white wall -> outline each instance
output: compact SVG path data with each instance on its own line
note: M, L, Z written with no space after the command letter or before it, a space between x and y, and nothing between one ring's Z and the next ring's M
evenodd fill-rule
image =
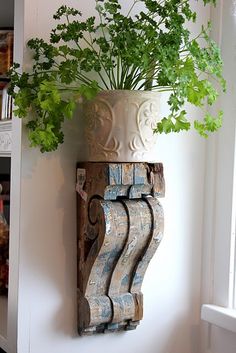
M234 165L234 156L236 129L235 119L236 107L235 96L236 84L236 58L235 54L236 42L236 4L234 0L218 0L218 6L212 11L213 27L213 34L216 40L220 42L224 64L224 74L227 84L227 93L221 95L219 103L224 112L223 128L213 138L208 141L206 159L207 163L206 174L206 202L204 215L203 250L202 293L202 304L213 304L225 307L229 307L229 280L231 233L232 201ZM205 322L202 325L202 353L236 353L236 334Z
M76 217L75 170L76 162L80 157L83 149L75 135L79 127L74 120L74 126L68 124L65 144L55 153L41 155L37 150L29 149L23 131L22 159L20 167L21 178L20 187L19 242L20 240L19 257L20 261L19 274L18 353L79 353L102 353L106 351L113 353L127 352L144 353L199 353L200 270L201 266L201 234L203 202L204 159L205 142L194 133L160 137L158 149L159 160L164 163L166 183L166 196L163 202L165 210L165 237L147 272L143 286L144 300L144 318L137 330L133 332L78 338L76 327ZM35 35L43 37L52 24L52 14L62 2L59 0L25 0L24 29L25 40ZM70 5L79 5L86 15L93 13L94 0L82 1L63 1ZM199 2L191 1L198 10L201 19L206 20L208 13ZM193 117L197 117L197 112L192 110Z

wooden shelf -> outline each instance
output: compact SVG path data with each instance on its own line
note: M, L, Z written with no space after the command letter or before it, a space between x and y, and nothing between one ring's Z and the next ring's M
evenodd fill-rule
M8 300L6 296L0 296L0 347L4 350L6 351L7 349L7 322L8 304Z

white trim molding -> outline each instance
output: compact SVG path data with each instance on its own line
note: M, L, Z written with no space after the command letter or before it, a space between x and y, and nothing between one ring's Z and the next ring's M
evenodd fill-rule
M236 333L236 310L234 309L221 307L216 305L203 304L205 305L202 305L201 314L201 319L209 323L213 324L217 326Z
M235 114L236 104L235 97L236 73L235 69L236 61L235 53L236 41L236 31L235 0L226 1L218 0L217 6L212 8L212 38L217 41L221 48L224 65L224 74L227 84L227 93L221 95L218 104L218 108L224 111L223 125L219 132L210 138L207 144L206 159L206 180L203 235L202 260L202 292L201 300L202 304L201 313L202 324L201 337L201 353L235 353L236 339L236 310L233 302L235 281L234 277L235 271L235 221L236 197L235 193L236 155L236 127Z

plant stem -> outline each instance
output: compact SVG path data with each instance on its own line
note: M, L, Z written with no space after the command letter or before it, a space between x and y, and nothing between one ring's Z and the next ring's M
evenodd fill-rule
M136 4L137 3L141 1L139 0L134 0L134 1L126 16L127 17L128 17Z

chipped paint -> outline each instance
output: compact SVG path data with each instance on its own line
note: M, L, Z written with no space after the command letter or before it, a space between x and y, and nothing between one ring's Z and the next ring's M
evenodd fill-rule
M163 168L161 164L133 163L81 163L78 167L85 170L86 176L86 182L83 187L88 199L83 201L78 193L78 319L78 330L81 335L124 330L131 330L136 328L143 315L143 302L141 288L146 269L158 246L163 236L163 210L156 196L164 196L164 185Z

